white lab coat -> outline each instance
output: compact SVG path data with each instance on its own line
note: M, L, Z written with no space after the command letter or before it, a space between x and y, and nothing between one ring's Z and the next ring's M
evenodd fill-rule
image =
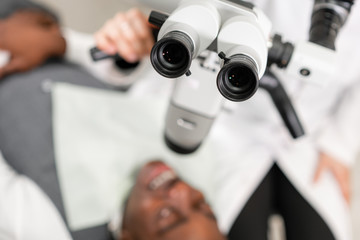
M355 47L360 38L359 25L360 19L358 3L353 9L346 25L339 34L337 44L338 58L337 63L338 71L330 85L324 88L309 84L305 84L298 80L290 78L278 69L276 72L291 97L298 114L305 128L306 136L297 140L292 140L275 111L266 93L259 92L250 100L241 104L234 109L232 114L236 116L220 116L219 123L223 117L228 123L232 121L232 129L227 129L223 126L214 129L213 134L218 134L220 139L225 139L232 143L227 152L229 156L221 164L229 164L231 168L220 168L219 184L218 203L216 210L220 215L219 222L221 227L224 231L228 230L239 211L244 205L251 194L275 161L300 193L306 198L325 220L332 230L337 239L351 239L351 224L349 218L349 210L342 196L338 185L333 176L329 174L323 176L318 184L312 183L317 163L319 150L323 150L350 167L359 149L359 141L357 134L358 127L354 120L347 119L353 115L344 113L348 111L347 106L343 105L342 115L328 122L328 117L332 115L342 93L344 87L360 80L360 72L358 68L359 48ZM279 33L292 42L305 39L308 37L309 22L313 1L284 1L280 0L268 1L253 1L260 8L268 15L273 24L273 31ZM242 146L237 135L248 138L248 143ZM347 137L339 138L339 131L345 128Z

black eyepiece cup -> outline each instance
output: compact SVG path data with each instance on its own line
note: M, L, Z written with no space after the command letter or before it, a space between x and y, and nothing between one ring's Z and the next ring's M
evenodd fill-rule
M189 69L192 61L193 45L192 41L189 36L182 32L175 31L167 34L160 40L156 43L152 49L151 54L151 62L155 70L161 75L168 78L176 78L181 76L186 73Z
M226 59L224 65L220 71L217 77L217 86L221 94L226 98L232 101L236 101L237 102L246 100L253 96L257 90L259 86L259 79L258 74L257 67L254 61L249 56L243 55L233 55L230 59Z

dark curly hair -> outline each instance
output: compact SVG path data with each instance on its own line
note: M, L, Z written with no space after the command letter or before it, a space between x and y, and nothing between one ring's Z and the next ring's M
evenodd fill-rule
M55 12L46 6L42 4L36 3L32 1L28 0L0 0L0 19L5 19L9 17L14 13L18 11L24 10L37 11L45 13L49 15L54 18L57 22L59 22L59 18Z

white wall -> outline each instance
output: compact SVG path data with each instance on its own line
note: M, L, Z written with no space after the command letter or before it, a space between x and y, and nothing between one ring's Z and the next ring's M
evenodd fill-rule
M135 6L140 7L146 14L149 10L142 7L135 3L135 1L127 0L34 0L38 2L44 3L59 13L61 19L64 25L72 28L76 30L92 33L101 27L106 20L115 15L115 13L119 11L123 11Z

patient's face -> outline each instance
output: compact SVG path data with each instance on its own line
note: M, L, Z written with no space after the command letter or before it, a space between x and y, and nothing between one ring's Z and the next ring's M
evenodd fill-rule
M223 240L224 238L218 229L216 220L209 206L205 201L204 197L200 192L178 178L172 169L160 161L155 161L149 163L142 168L138 175L136 183L130 195L124 217L123 234L123 239L150 240L159 240L163 239L170 240L174 239L201 240Z
M61 32L58 24L54 18L48 14L39 11L31 10L23 10L16 12L6 19L0 19L0 49L7 50L11 54L13 62L12 61L13 66L11 68L16 70L9 73L26 71L38 66L51 57L56 57L63 56L65 52L66 44Z

